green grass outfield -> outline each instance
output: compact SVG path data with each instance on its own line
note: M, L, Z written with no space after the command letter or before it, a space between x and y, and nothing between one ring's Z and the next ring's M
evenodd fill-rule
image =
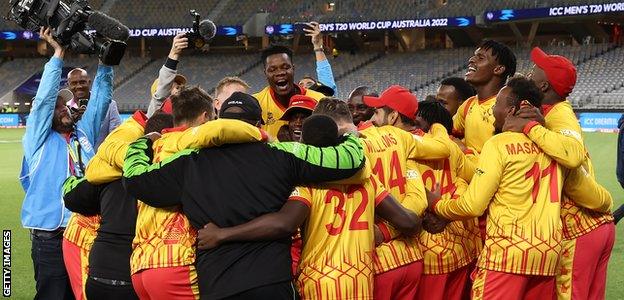
M19 299L32 299L34 295L34 283L32 263L30 256L30 242L28 231L22 228L20 222L20 211L24 193L18 181L22 154L21 139L24 129L0 129L0 229L5 230L9 228L12 232L12 259L11 263L12 279L12 298ZM596 170L598 181L607 187L614 197L617 208L622 202L622 190L616 179L615 172L617 135L610 133L586 133L585 139L593 159ZM624 294L624 242L616 237L616 244L610 260L607 289L607 299L621 299ZM624 224L620 224L617 230L618 237L624 235Z

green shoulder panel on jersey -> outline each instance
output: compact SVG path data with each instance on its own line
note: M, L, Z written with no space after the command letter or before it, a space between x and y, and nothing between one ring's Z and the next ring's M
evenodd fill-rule
M82 182L86 180L86 177L79 178L75 176L69 176L65 181L62 188L63 196L67 195L70 192L75 188Z
M128 178L146 173L159 168L179 158L200 151L197 149L187 149L180 151L164 160L158 163L152 164L152 142L147 138L143 137L130 144L125 158L123 170L123 176Z
M295 142L283 142L269 143L269 146L275 149L283 151L291 154L298 158L314 165L326 168L345 169L345 170L358 168L363 164L365 160L363 148L358 138L353 135L347 135L346 139L340 144L336 146L322 148Z

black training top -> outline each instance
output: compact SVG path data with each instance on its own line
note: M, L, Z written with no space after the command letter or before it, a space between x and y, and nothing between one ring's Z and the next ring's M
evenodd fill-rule
M229 227L245 223L264 214L279 211L296 185L342 179L354 175L363 164L364 158L361 146L356 138L349 136L343 143L335 147L321 148L295 143L253 143L198 150L186 150L160 163L151 165L152 145L148 139L143 138L131 144L126 156L124 168L124 185L129 193L148 204L157 207L166 207L179 204L193 226L198 229L211 222L221 227ZM256 287L291 280L290 238L275 241L230 243L210 250L198 250L196 265L202 299L216 299L231 296Z
M137 215L137 203L135 198L127 194L120 179L107 184L93 185L84 180L72 177L65 182L66 191L64 197L66 207L70 210L85 215L101 214L100 226L89 255L89 275L101 278L131 282L130 265L130 258L132 251L132 241L134 237ZM66 188L72 184L73 179L73 187Z

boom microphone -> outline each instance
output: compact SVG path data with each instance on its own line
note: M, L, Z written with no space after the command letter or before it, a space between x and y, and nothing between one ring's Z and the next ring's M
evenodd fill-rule
M203 19L199 24L199 34L207 41L211 40L215 35L216 33L216 26L212 21L208 19Z
M100 12L95 11L89 15L88 20L89 25L98 33L108 38L124 42L127 41L130 35L129 29L119 21Z

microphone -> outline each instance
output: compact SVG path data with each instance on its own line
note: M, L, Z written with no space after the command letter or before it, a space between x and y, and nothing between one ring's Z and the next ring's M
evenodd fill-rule
M94 29L98 33L108 38L115 40L123 41L123 42L127 41L130 35L129 29L119 21L103 13L95 11L89 15L88 20L90 27Z
M216 26L212 21L208 19L205 19L200 22L198 27L199 27L198 31L199 35L207 41L211 40L215 35L217 30Z

